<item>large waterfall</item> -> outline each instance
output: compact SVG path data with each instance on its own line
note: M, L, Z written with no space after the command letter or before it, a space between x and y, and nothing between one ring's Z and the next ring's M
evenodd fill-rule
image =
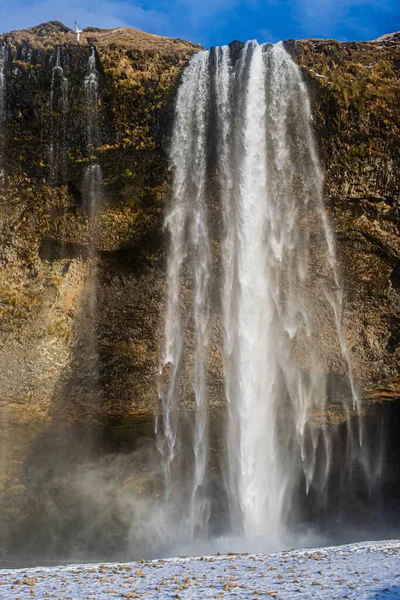
M280 543L297 508L297 498L314 488L321 497L325 495L332 462L332 429L323 422L327 399L327 354L335 353L348 379L347 391L338 402L348 422L347 453L356 456L361 440L358 398L354 384L342 324L343 289L336 263L334 239L323 203L323 178L312 133L312 118L307 90L299 70L282 45L259 45L251 40L238 54L226 46L195 54L186 69L178 93L170 158L174 173L171 205L165 222L170 235L164 345L161 359L163 423L158 425L167 500L173 499L188 538L206 533L213 503L210 471L215 467L215 457L210 457L210 389L214 384L213 362L221 355L224 382L217 400L213 391L213 403L226 405L227 425L218 462L224 478L226 503L229 508L229 533L268 540L271 545ZM193 457L185 456L185 440L192 437ZM191 403L187 398L189 377L192 386ZM193 415L189 425L183 414ZM192 474L184 474L183 461Z

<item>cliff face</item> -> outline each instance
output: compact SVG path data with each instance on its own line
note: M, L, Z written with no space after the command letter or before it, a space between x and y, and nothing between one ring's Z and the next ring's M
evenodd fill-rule
M80 346L88 328L94 329L100 368L99 394L107 407L157 408L156 384L164 298L165 244L162 225L170 178L166 155L170 132L174 93L181 70L198 46L127 29L109 30L86 29L78 46L74 33L57 21L0 37L5 46L1 163L4 178L1 188L1 311L2 315L0 369L2 397L8 405L21 403L44 415L62 380L69 391L61 393L78 401L82 393L90 404L94 386ZM301 67L310 92L320 154L326 173L326 197L337 236L338 251L346 285L345 325L355 371L362 389L372 395L395 393L399 353L399 255L398 232L399 202L399 34L368 43L343 43L315 40L285 43L287 48ZM88 256L91 236L84 196L84 175L94 150L102 170L103 182L96 221L97 292L87 288ZM88 142L91 110L84 101L90 49L94 46L99 80L95 150ZM96 322L80 323L90 318L85 295L97 295ZM335 372L335 359L331 355L328 368Z
M335 41L307 40L288 44L302 70L309 87L321 160L325 168L325 195L336 233L339 258L345 281L346 299L345 328L355 370L365 397L392 397L399 395L400 295L400 247L399 242L400 190L399 168L400 164L399 132L400 114L399 92L400 88L400 34L396 33L372 42L356 43L339 43Z
M157 374L159 342L162 335L162 312L164 293L164 251L162 223L170 179L166 154L174 94L181 71L198 46L132 30L85 30L78 46L74 32L56 22L0 37L0 47L4 46L4 73L0 109L0 212L1 216L0 243L0 422L1 426L0 491L0 513L5 526L0 536L0 547L11 553L30 514L40 523L42 511L61 510L44 492L45 480L58 490L55 480L67 455L87 458L97 447L118 448L133 449L139 434L152 435L153 425L148 409L157 407ZM85 180L94 154L102 173L102 185L96 189L96 214L92 223L88 213ZM95 64L99 87L95 106L88 104L85 87L90 76L91 48L95 48ZM145 415L141 421L137 414L139 408Z
M173 96L179 74L196 47L191 44L124 29L112 31L86 30L78 46L75 34L57 22L27 30L6 35L5 61L4 124L1 165L5 177L1 187L2 241L1 309L2 317L0 364L2 399L9 405L22 403L41 414L46 413L60 379L67 380L76 355L76 367L82 377L72 395L76 402L85 389L94 388L90 373L85 371L79 346L80 333L88 328L79 321L87 316L85 294L99 294L97 316L94 327L102 380L98 388L105 402L114 398L123 405L145 406L148 401L143 382L153 380L159 341L158 326L163 285L161 252L162 214L168 194L169 175L166 154ZM91 235L84 197L85 170L94 151L97 155L103 180L95 226L95 242ZM96 48L95 52L99 83L95 150L88 142L91 112L85 101L85 89L91 45ZM96 291L85 289L90 243L95 243L99 284Z
M73 444L77 456L84 452L93 436L101 448L132 450L139 435L152 435L152 411L158 412L158 365L164 313L166 243L163 220L171 176L166 155L171 127L174 96L182 69L199 46L127 29L107 30L85 29L79 45L73 32L56 21L30 29L0 36L0 47L4 42L4 92L0 104L0 210L1 218L0 241L0 420L2 431L0 510L18 520L21 514L40 514L45 483L54 479L60 460L69 461ZM400 185L399 104L400 43L398 34L374 42L358 43L312 40L285 43L300 66L310 92L320 154L326 173L326 199L337 238L338 253L345 281L345 329L356 377L365 399L399 396L400 299L399 194ZM92 223L86 206L85 173L94 157L102 172L102 183L97 192L97 211ZM89 106L84 93L93 47L99 86L96 106ZM343 373L339 357L332 351L325 360L334 385ZM217 347L212 375L217 395L222 383ZM61 430L65 433L62 452L55 441ZM21 541L13 529L15 548ZM139 486L143 493L147 484L145 478ZM90 132L96 118L96 137ZM130 479L128 467L122 478Z

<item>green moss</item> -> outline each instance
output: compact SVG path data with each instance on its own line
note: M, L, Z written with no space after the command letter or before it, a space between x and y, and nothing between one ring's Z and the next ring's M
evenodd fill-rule
M49 325L48 329L48 333L63 339L68 342L70 341L71 337L71 331L64 317L57 319Z
M19 69L24 73L30 73L34 71L38 68L37 66L25 61L18 60L14 60L13 62L13 66L18 68Z
M3 325L7 326L9 324L27 320L34 311L41 306L41 296L30 289L22 287L21 284L17 287L5 287L6 283L3 281L0 285L0 313Z

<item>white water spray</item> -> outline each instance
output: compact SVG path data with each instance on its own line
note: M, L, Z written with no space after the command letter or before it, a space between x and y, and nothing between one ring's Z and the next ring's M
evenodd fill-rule
M337 268L333 237L323 203L323 180L311 129L312 116L307 91L299 70L281 44L271 46L248 42L234 65L228 46L197 54L186 69L178 93L170 157L174 172L171 207L165 221L171 240L168 261L166 319L161 369L168 381L161 390L163 426L158 443L163 455L167 500L173 489L185 489L179 500L188 535L206 531L211 499L207 497L208 465L208 412L207 360L210 350L210 304L212 295L219 289L222 327L222 357L228 417L226 442L227 454L223 468L232 532L249 538L261 537L279 545L296 504L296 490L303 479L305 489L324 490L331 467L331 432L326 425L315 426L314 418L324 414L327 397L326 366L323 359L325 336L336 336L336 348L347 371L351 399L343 399L342 408L347 418L359 405L342 325L343 290ZM194 393L193 476L188 491L180 470L173 470L180 458L182 422L180 415L187 398L181 398L182 380L190 371ZM219 239L213 228L218 202L222 213L222 233ZM222 279L214 278L213 262L221 265ZM220 244L220 254L213 258L213 241ZM349 445L354 443L355 432L349 424Z

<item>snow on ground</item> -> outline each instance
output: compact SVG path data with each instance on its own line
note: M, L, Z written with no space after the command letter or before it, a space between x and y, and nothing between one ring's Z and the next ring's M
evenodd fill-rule
M179 558L118 564L96 564L4 570L0 570L0 599L29 599L96 600L125 598L198 600L207 598L240 599L259 599L271 597L281 599L305 598L320 599L386 599L400 598L400 541L360 543L327 548L288 551L266 555L229 555L198 558Z

